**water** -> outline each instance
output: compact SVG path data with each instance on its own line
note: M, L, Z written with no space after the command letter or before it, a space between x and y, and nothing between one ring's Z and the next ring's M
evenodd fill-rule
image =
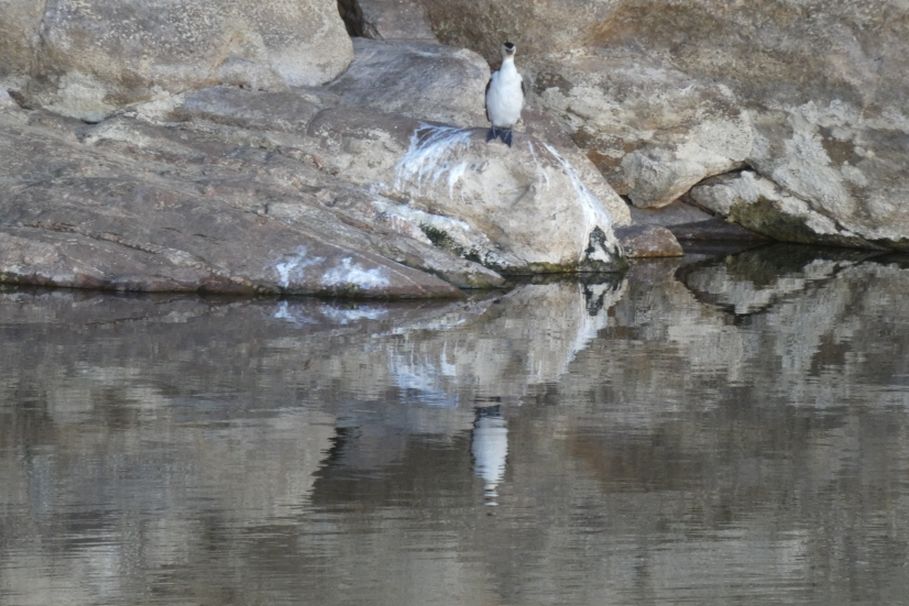
M614 283L541 282L456 303L382 304L117 296L61 291L0 291L0 349L5 368L0 389L0 604L54 604L793 604L905 603L909 590L909 269L906 258L868 260L861 254L774 247L732 256L645 263Z

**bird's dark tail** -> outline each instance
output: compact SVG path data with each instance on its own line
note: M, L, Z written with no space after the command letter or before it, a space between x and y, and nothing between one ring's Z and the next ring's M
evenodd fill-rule
M487 143L498 138L502 140L502 142L511 147L513 139L512 134L512 129L508 128L498 128L494 126L487 131L486 140Z

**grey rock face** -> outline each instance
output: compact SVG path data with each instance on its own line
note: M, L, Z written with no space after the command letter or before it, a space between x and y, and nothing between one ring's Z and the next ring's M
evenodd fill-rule
M339 0L339 9L352 36L386 40L419 40L437 42L424 8L418 0Z
M653 225L635 225L616 229L616 234L622 244L627 256L634 258L675 257L684 255L682 246L670 230L664 227Z
M13 158L0 169L0 227L7 235L0 249L0 273L6 282L135 290L199 290L391 297L458 296L457 287L499 287L505 273L614 271L625 264L612 227L629 223L628 208L572 143L547 136L550 128L542 119L516 134L515 148L484 142L483 100L489 66L475 53L434 43L357 40L355 61L339 79L353 52L336 3L316 0L293 3L230 0L213 7L177 0L111 5L95 1L52 0L34 9L6 0L9 10L0 15L0 32L21 32L4 40L5 63L0 110L3 156Z
M308 124L286 116L278 106L268 112L278 124L297 124L290 132L235 130L221 134L246 143L266 141L313 157L322 169L360 187L369 194L332 205L334 210L364 223L379 221L401 233L505 273L526 273L531 271L608 270L621 266L621 252L611 226L629 223L627 207L589 163L572 164L559 148L526 135L517 135L514 148L484 141L485 129L465 129L427 123L400 116L344 107L330 108L316 114ZM223 89L216 94L209 91L187 96L164 120L178 117L193 125L212 120L236 124L253 93ZM269 104L270 95L258 95L257 105ZM266 128L254 121L250 128Z
M0 216L0 277L4 282L145 291L195 291L327 294L367 297L394 297L459 296L458 290L442 280L404 266L363 247L349 246L329 230L289 224L245 208L230 197L281 197L277 183L270 188L247 172L253 183L230 183L221 166L207 166L204 154L193 160L179 154L177 141L153 154L131 153L129 147L104 146L102 134L92 130L80 132L50 118L47 124L1 122L0 150L8 160L0 170ZM128 133L136 146L150 146L154 141L147 132L144 142L137 131ZM226 152L211 145L204 152ZM191 166L181 169L179 163L188 161ZM209 180L198 180L208 172Z
M776 237L790 242L819 243L843 246L866 247L872 244L824 214L815 210L805 201L785 191L773 182L749 170L737 174L720 176L709 180L691 190L690 199L705 208L730 218L744 227L758 233Z
M489 77L489 67L481 57L472 51L425 42L387 42L357 38L354 42L355 57L348 70L328 87L347 105L365 107L415 118L464 126L480 126L486 123L483 106L484 89Z
M8 77L19 74L27 73L33 63L42 16L44 3L25 0L0 0L0 78Z
M558 0L498 2L474 2L470 0L421 0L436 35L444 43L475 49L491 62L499 61L501 43L507 39L518 45L520 55L537 57L545 54L571 51L586 43L585 32L595 23L609 15L616 2L599 2L595 0Z
M96 1L52 0L46 3L5 1L9 10L0 11L0 31L18 32L16 36L5 37L0 56L11 57L14 71L26 71L33 77L28 90L33 102L63 114L96 121L121 106L183 90L222 83L273 89L290 86L319 84L333 78L346 67L352 55L351 44L333 0L308 0L293 3L268 1L228 0L214 4L175 0L109 2Z
M1 87L0 88L0 111L11 110L18 110L18 105L15 101L9 94L7 90Z
M527 271L551 271L562 266L584 270L613 268L621 256L620 247L612 232L613 225L627 221L627 207L592 171L582 176L553 145L526 136L517 140L514 148L484 141L485 129L459 129L422 124L413 131L406 152L396 166L395 182L387 195L405 195L417 204L432 211L463 219L487 235L493 246L483 245L467 239L460 228L440 226L443 235L481 259L483 263L509 273L523 273Z
M791 0L754 4L701 0L694 2L639 2L635 0L555 2L470 3L463 0L424 0L435 30L443 42L469 46L491 58L503 35L521 35L517 42L534 68L536 103L555 111L620 193L627 194L637 207L667 205L702 179L746 166L804 204L810 211L838 224L841 231L855 235L857 245L905 248L909 230L907 170L909 126L904 100L909 97L909 8L903 3L845 0L808 4ZM789 224L788 205L776 209L781 224ZM828 241L826 231L813 236L805 236L816 242ZM787 240L787 229L770 235Z
M626 195L636 207L646 208L667 206L704 178L729 171L741 165L748 157L752 147L752 132L750 118L727 87L708 86L673 68L632 55L592 51L546 64L536 75L535 88L541 105L557 115L619 193Z
M482 141L482 131L430 125L403 116L335 105L338 97L321 89L268 93L221 87L178 96L167 103L155 102L92 126L41 111L24 111L12 102L0 114L0 153L9 160L0 167L0 276L4 282L131 290L295 293L365 297L454 297L460 294L456 287L489 287L503 284L499 272L614 270L622 265L621 253L610 226L628 211L591 166L575 168L553 146L525 137L514 150Z

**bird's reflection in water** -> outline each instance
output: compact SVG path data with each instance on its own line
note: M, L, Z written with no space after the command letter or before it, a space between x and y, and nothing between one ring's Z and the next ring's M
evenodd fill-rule
M508 450L508 432L506 419L502 415L501 406L475 407L475 415L471 437L471 450L475 475L482 479L484 483L484 492L486 505L497 506L497 488L504 477Z

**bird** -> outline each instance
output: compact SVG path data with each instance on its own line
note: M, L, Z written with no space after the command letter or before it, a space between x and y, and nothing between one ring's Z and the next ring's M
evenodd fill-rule
M506 41L502 47L502 54L503 60L499 69L493 72L486 86L485 101L486 117L492 125L487 134L486 143L499 138L511 148L512 142L512 129L515 123L520 119L525 97L525 88L523 78L516 68L514 61L516 46L511 42Z

